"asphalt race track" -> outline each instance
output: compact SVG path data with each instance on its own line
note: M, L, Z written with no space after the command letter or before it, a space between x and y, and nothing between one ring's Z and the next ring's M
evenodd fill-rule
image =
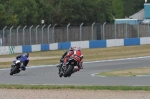
M143 86L149 86L150 84L150 77L149 75L145 76L126 77L105 77L95 76L94 74L99 72L115 70L119 70L132 68L145 67L150 66L150 58L148 57L144 58L126 59L115 60L103 61L98 62L84 63L84 69L76 73L75 73L70 77L64 78L63 76L61 79L58 75L58 70L56 66L49 66L31 67L27 67L27 69L26 71L22 71L18 74L15 74L11 76L9 75L10 71L10 69L1 69L0 72L0 84L35 84L62 85L103 85L101 86L110 85L124 85Z

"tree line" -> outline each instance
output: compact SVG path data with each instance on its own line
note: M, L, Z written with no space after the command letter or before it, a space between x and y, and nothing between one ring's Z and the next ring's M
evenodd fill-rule
M67 25L65 24L71 23L71 25L79 25L84 22L84 25L88 25L94 22L101 23L106 22L110 22L108 23L114 22L114 18L124 18L125 16L129 16L142 9L144 4L145 0L0 0L0 29L1 29L5 26L15 26L22 25L22 26L26 25L28 26L41 24L41 20L44 20L44 24L46 25L53 24L57 23L59 27L60 26ZM150 2L150 0L146 1Z

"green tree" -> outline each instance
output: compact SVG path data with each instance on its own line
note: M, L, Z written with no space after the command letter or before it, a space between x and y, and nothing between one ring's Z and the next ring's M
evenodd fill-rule
M6 15L5 14L5 9L3 5L1 3L0 5L0 29L4 27L5 23L4 19Z
M113 16L112 12L113 12L112 8L112 4L111 0L97 0L97 2L95 2L95 6L94 10L95 12L94 13L96 17L97 21L95 22L102 22L100 23L107 22L113 22Z
M88 25L94 22L102 22L100 23L107 22L113 22L113 11L115 11L115 13L118 17L122 15L121 10L117 11L119 10L113 6L113 4L112 0L4 0L0 0L1 5L0 6L0 13L2 13L4 14L0 16L0 20L2 20L1 24L6 25L14 26L17 25L29 25L27 26L33 25L37 25L41 23L41 20L45 20L45 24L50 24L50 23L54 24L55 23L62 24L66 24L70 23L76 25L83 23ZM113 8L116 9L118 10L113 10Z
M14 5L10 8L13 9L14 13L18 15L18 17L17 17L19 21L19 23L17 24L26 25L37 24L37 20L39 15L38 16L37 2L36 4L35 0L23 0L25 1L21 0L10 0L8 3L8 5Z
M68 22L66 23L71 22L73 24L81 24L82 22L87 24L90 23L90 24L94 22L112 22L113 20L112 11L111 0L91 0L93 1L89 0L62 0L61 5L63 5L59 8L62 8L63 13L62 17L64 21L62 22Z
M8 26L12 26L12 24L16 25L18 22L17 15L13 13L15 12L11 9L12 6L11 5L9 6L2 4L0 4L1 16L0 21L1 19L1 27L3 27L7 25Z
M123 6L121 5L123 5L123 1L121 0L112 0L112 4L113 14L115 18L123 18L124 16L123 10Z
M47 25L51 23L52 19L51 18L51 6L47 0L43 1L44 0L35 0L37 4L37 10L39 17L38 15L38 19L37 23L40 24L38 23L42 21L40 20L44 20L45 24L47 24Z

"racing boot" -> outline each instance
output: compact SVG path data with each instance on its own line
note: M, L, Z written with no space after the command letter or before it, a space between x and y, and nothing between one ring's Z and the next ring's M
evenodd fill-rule
M78 69L78 66L75 66L73 70L73 73L78 71L79 67Z
M24 67L23 65L22 70L25 71L26 69L25 65Z
M60 68L58 67L61 67L61 64L58 65L56 67Z
M21 67L24 72L26 70L26 66L22 65Z
M11 72L13 69L14 65L11 65Z
M59 71L58 74L60 74L61 70L62 64L60 64L55 67L57 67Z
M84 66L83 65L82 66L83 62L80 62L78 66L79 66L80 69L83 69Z

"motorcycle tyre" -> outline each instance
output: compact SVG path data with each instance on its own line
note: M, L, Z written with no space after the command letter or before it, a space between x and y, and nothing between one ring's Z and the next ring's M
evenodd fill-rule
M59 77L62 77L63 75L63 73L61 73L60 72Z
M70 65L69 64L68 68L64 74L64 77L70 76L72 71L74 67Z
M10 75L16 74L15 73L18 67L16 66L11 70Z
M67 77L71 77L71 74L67 76Z

